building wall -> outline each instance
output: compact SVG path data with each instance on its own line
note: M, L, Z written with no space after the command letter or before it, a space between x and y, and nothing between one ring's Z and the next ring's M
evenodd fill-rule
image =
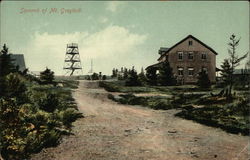
M167 57L171 67L172 67L174 75L177 76L177 79L184 82L185 83L193 83L197 82L198 73L199 73L204 66L207 70L208 75L211 82L215 82L216 74L216 55L207 48L195 40L191 38L189 38L184 41L172 49L168 54L169 55L160 59L159 62L165 61ZM192 76L188 75L188 68L193 68L194 70L194 75ZM179 76L178 73L178 67L183 67L183 76ZM188 59L188 52L193 52L193 54L194 58L192 60ZM178 52L183 52L183 59L181 60L178 59ZM204 61L201 57L202 53L206 53L206 58ZM189 45L189 41L192 41L192 45Z

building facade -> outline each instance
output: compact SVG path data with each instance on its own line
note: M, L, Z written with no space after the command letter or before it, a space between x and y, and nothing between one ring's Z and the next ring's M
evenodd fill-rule
M216 58L217 52L216 52L210 47L193 36L191 34L173 46L169 48L160 48L159 52L160 56L158 59L158 63L147 67L146 70L150 68L154 68L157 70L161 63L165 61L168 61L179 84L187 84L196 83L198 79L198 75L201 70L205 70L207 73L211 82L214 83L216 80Z

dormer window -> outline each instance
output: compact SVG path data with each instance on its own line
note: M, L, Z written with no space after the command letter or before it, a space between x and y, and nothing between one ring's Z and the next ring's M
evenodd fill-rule
M183 52L178 52L178 60L183 60Z
M193 43L191 42L193 41L190 41L188 43L190 47Z
M204 60L208 59L207 58L207 57L206 53L202 53L201 55L201 59Z

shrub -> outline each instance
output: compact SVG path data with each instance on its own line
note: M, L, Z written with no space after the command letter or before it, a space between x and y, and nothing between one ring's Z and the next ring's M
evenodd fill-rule
M54 84L54 72L47 68L42 72L40 74L40 78L41 84Z
M160 67L159 69L159 73L157 77L157 80L160 85L164 86L175 85L176 81L173 74L172 69L170 66L169 62L167 61L165 62L163 62Z
M26 124L22 122L22 120L19 115L20 107L17 103L15 99L0 99L0 131L1 129L0 138L0 145L1 143L0 150L2 155L4 159L13 159L13 160L17 159L21 159L25 157L25 147L26 143L24 139L27 132L26 129Z
M138 78L138 76L136 70L135 71L134 66L130 72L129 72L127 80L125 81L125 85L128 86L141 86L141 84Z
M99 75L97 73L93 73L91 76L91 80L99 80Z
M99 87L102 87L109 92L119 92L120 91L118 86L117 86L114 84L108 82L100 81L99 83Z
M59 100L57 96L57 95L50 93L47 94L46 93L44 97L40 97L40 98L38 102L38 104L39 108L47 112L51 112L55 111L55 109L59 108L60 102L59 104Z
M147 84L148 83L150 85L157 85L157 78L156 69L152 68L148 68L146 71Z
M4 79L5 91L4 96L9 97L16 97L20 100L25 97L24 92L25 94L26 88L25 83L23 79L18 73L10 73L10 74L6 76L5 81Z
M197 84L200 88L210 88L211 86L210 80L206 71L204 70L202 70L199 74Z
M58 115L59 118L62 122L67 128L71 127L71 123L75 121L79 118L83 117L83 115L75 109L71 108L67 108L66 110L62 111L59 112Z

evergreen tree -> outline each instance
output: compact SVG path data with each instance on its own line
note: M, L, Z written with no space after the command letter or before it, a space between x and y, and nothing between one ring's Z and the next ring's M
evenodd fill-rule
M232 87L234 83L233 78L233 74L235 70L236 67L239 66L241 61L247 57L248 53L247 53L244 55L240 57L237 55L236 50L237 46L239 45L240 39L236 39L236 37L234 34L230 36L230 42L228 44L229 48L228 51L229 57L230 55L229 60L231 68L231 72L229 76L229 91L228 95L231 96L232 91Z
M99 75L97 73L93 73L91 76L91 79L94 80L99 80Z
M13 59L11 59L11 55L9 54L8 49L5 43L3 47L3 48L0 53L0 96L1 96L5 93L6 85L4 84L5 82L4 80L5 76L12 72L13 72L17 71L14 69L16 68L14 64L13 63Z
M230 74L232 74L232 72L230 64L228 59L224 59L224 61L222 65L221 64L222 71L221 69L221 74L223 82L224 87L225 86L230 84Z
M139 82L143 85L145 85L147 81L144 71L144 70L142 67L141 72L142 73L138 74L138 78Z
M175 83L175 79L173 75L172 68L171 69L170 65L168 61L166 61L162 63L159 69L159 73L157 77L157 80L159 84L163 86L174 85Z
M129 74L128 77L128 78L125 83L127 87L128 86L140 86L141 84L138 79L138 76L136 71L133 66L132 69Z
M113 68L111 77L113 77L111 78L117 77L117 73L115 68Z
M199 74L197 84L200 88L210 88L211 86L210 80L206 71L204 70L202 70Z
M42 84L54 84L54 72L47 68L46 69L46 70L42 72L40 72L40 80Z
M126 80L128 77L128 69L126 68L124 68L123 80L124 78Z
M156 69L152 68L148 68L146 73L147 83L150 85L157 85L157 78Z

